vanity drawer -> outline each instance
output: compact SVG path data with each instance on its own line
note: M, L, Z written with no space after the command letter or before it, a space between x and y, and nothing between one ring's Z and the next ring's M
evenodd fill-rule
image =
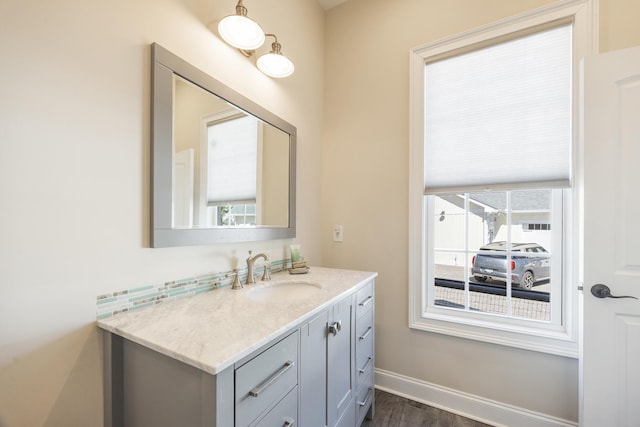
M374 312L370 311L361 318L356 321L356 359L360 359L368 357L373 354L373 340L374 336L373 313Z
M367 312L371 310L373 306L374 300L374 290L373 283L371 282L365 286L357 292L356 297L356 319L358 319Z
M373 366L374 364L372 355L361 359L357 361L356 366L356 375L355 373L356 381L356 390L360 388L364 384L371 381L373 377Z
M356 410L352 400L351 399L342 416L335 426L336 427L352 427L357 424L355 424ZM299 426L302 427L304 426Z
M264 417L251 427L282 427L297 426L298 424L297 403L298 389L296 386Z
M266 410L280 400L298 384L297 372L298 350L298 331L287 337L235 370L235 378L236 426L241 427L247 426Z
M363 384L363 387L358 390L356 397L356 425L361 425L362 422L367 412L373 403L375 396L375 390L373 386L373 382L372 380L367 384Z

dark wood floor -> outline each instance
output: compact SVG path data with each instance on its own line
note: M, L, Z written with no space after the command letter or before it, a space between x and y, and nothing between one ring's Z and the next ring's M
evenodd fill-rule
M380 390L375 390L375 412L374 419L370 421L366 420L361 427L414 427L418 426L425 427L491 427L491 426L441 410L400 397Z

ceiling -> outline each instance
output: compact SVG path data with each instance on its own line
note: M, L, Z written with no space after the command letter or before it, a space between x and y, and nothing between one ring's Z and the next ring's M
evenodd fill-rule
M347 1L348 0L318 0L318 3L326 10L328 10L338 5Z

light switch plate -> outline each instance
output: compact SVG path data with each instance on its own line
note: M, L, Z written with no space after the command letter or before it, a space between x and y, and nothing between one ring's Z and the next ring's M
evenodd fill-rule
M333 225L333 241L336 242L343 242L343 226L341 225Z

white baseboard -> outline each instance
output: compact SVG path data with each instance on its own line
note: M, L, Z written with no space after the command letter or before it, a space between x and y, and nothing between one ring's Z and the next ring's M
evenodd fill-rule
M441 409L478 421L498 427L573 427L578 426L576 422L563 419L502 403L441 386L379 369L375 369L375 388Z

